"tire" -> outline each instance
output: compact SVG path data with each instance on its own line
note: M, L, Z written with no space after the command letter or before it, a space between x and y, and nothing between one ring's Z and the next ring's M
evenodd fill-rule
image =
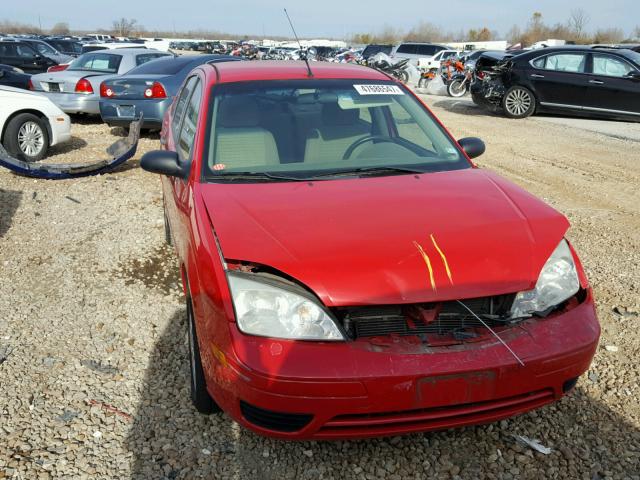
M29 163L41 160L45 157L49 146L49 137L46 123L40 118L30 113L22 113L11 119L6 128L4 136L3 143L6 149L12 156Z
M505 94L502 100L502 107L506 116L510 118L519 119L528 117L534 113L536 106L536 99L532 92L527 88L520 86L513 86Z
M455 98L459 98L465 95L467 91L466 86L463 79L455 79L450 82L447 86L447 91L448 95Z
M406 70L401 70L403 71L398 72L397 77L403 84L407 84L409 80L409 76Z
M222 411L207 391L206 382L199 349L191 299L187 297L187 319L190 367L190 375L191 397L192 402L197 411L207 415Z

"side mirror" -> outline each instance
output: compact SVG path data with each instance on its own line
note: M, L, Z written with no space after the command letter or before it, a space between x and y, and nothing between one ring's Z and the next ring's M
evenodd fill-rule
M625 77L633 81L640 81L640 71L630 71Z
M465 152L470 159L478 157L484 153L486 149L485 143L479 138L473 137L466 137L458 140L459 145Z
M180 164L179 158L176 152L164 150L155 150L145 153L141 159L140 164L142 169L151 173L155 173L168 176L181 178L185 179L189 171Z

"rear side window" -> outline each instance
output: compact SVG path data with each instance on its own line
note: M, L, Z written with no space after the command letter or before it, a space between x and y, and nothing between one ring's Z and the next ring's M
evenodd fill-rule
M411 44L403 44L398 47L396 53L407 54L415 54L416 52L417 45Z
M618 77L622 77L635 70L630 64L623 60L613 56L604 54L593 54L593 75L600 75Z
M197 77L193 76L187 82L184 87L181 91L175 107L172 122L172 130L174 134L174 140L175 140L185 109L191 93L195 84L197 80Z
M117 73L122 57L119 55L115 55L104 53L92 53L90 54L86 54L79 57L70 64L68 70L81 70L102 72L109 73Z
M586 54L576 53L562 53L558 54L553 54L537 59L533 63L534 66L548 70L573 73L582 73L585 71L586 59Z
M32 48L25 44L16 43L12 42L0 42L0 56L11 57L32 58L36 56L36 52Z
M189 99L179 135L177 150L182 160L187 160L190 158L195 136L197 126L197 122L199 113L202 90L202 83L197 79L190 99Z
M157 53L147 53L136 56L136 65L139 66L151 61L160 58L165 57L168 55Z

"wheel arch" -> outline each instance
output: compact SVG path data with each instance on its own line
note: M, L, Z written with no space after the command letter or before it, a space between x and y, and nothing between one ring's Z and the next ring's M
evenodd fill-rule
M53 139L52 131L50 123L46 115L42 112L38 110L31 108L27 108L18 110L10 114L6 119L3 126L2 131L0 134L0 141L3 142L5 141L5 134L7 127L12 120L18 115L27 113L32 114L38 117L42 120L45 125L47 129L49 147Z

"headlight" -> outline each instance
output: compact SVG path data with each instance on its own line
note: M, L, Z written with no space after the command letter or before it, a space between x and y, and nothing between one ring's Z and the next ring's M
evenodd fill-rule
M511 309L511 318L527 317L537 313L542 313L570 298L579 291L579 281L573 257L567 242L563 239L544 265L537 281L535 289L521 292L517 294Z
M302 340L322 340L329 341L344 340L343 336L335 323L322 306L310 296L287 289L285 285L279 286L274 282L263 281L251 279L244 275L231 272L227 275L233 299L238 327L242 332L253 335Z

